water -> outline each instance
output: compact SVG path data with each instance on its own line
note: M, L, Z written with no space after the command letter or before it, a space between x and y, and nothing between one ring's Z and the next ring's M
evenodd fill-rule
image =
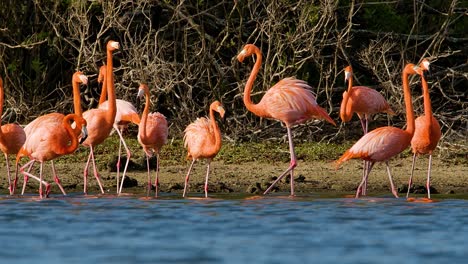
M408 203L404 199L380 198L358 200L341 198L325 199L317 197L290 198L271 195L254 199L250 197L230 197L222 196L218 199L181 199L175 196L166 196L161 199L143 199L135 196L121 197L106 196L88 197L73 194L66 198L58 197L41 200L31 197L16 197L0 196L0 254L2 263L228 263L445 263L464 263L468 256L468 200L443 200L433 203Z

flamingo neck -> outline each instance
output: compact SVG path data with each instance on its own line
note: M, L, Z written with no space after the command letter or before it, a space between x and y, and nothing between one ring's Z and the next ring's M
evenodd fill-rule
M103 75L103 79L102 84L101 93L100 97L99 102L98 104L100 105L106 101L107 97L107 81L106 74L104 71ZM106 70L107 72L107 68L106 66Z
M254 51L257 60L252 70L248 80L245 86L244 93L243 101L247 109L253 113L261 117L265 117L266 115L265 110L258 105L259 104L254 104L251 99L251 91L253 87L253 84L256 78L262 63L262 55L260 50L256 47L255 46Z
M424 106L425 117L427 124L431 124L433 115L432 111L431 102L428 85L426 80L425 80L424 76L421 76L421 81L423 90L423 94Z
M141 136L146 136L146 125L149 113L150 99L149 89L145 89L145 105L140 122L139 126L141 129Z
M62 155L67 154L74 152L77 148L79 144L77 135L76 134L71 126L71 121L75 121L77 130L81 130L82 126L81 122L79 122L77 118L79 116L76 114L70 114L66 116L65 117L62 122L62 125L66 132L70 140L70 144L65 146L62 146L62 149L58 151L57 152Z
M214 132L215 142L214 146L213 147L215 151L213 152L217 152L220 149L222 144L221 137L221 133L220 129L215 121L214 110L210 105L210 114L209 112L211 126Z
M80 98L81 96L79 83L75 81L72 82L73 92L73 97L74 109L74 113L79 116L82 117L81 99Z
M116 102L115 91L113 73L113 68L112 51L108 49L107 52L107 62L105 80L108 95L108 104L107 117L110 124L113 124L115 120L116 110Z
M415 121L412 103L412 99L410 90L408 77L409 75L406 70L404 70L402 76L403 85L404 99L406 110L406 114L407 126L405 131L409 133L412 136L414 134L415 128Z

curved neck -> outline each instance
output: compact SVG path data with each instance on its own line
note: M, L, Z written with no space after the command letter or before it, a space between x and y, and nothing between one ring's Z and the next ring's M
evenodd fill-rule
M260 108L258 104L254 104L251 99L251 91L253 87L253 84L256 78L262 63L262 55L260 50L256 47L255 46L254 51L254 52L256 56L256 60L257 60L252 70L244 90L244 94L243 101L247 109L252 112L259 116L264 116L264 109Z
M141 127L141 134L142 136L146 136L146 124L149 112L150 101L150 97L149 90L147 89L145 89L145 105L140 122L139 127Z
M76 129L81 131L82 125L79 121L78 123L77 119L78 115L73 114L69 114L63 119L62 124L63 128L65 129L69 139L70 139L70 144L65 146L61 146L62 148L56 152L60 154L68 154L74 152L77 148L79 144L77 135L76 134L71 126L71 121L74 120L76 124Z
M107 118L108 118L110 123L114 123L116 112L116 101L114 85L113 70L112 50L107 49L107 62L105 79L106 79L105 83L107 84L108 102Z
M215 120L214 111L212 107L210 105L210 114L209 112L210 120L210 124L214 132L215 142L214 148L216 151L217 152L221 147L222 142L221 141L221 133L220 129L217 124Z
M101 92L99 102L98 104L100 105L106 101L107 97L107 81L106 74L107 68L106 66L106 71L102 72L102 76L103 76ZM100 73L101 75L101 72Z
M432 112L431 102L428 85L424 77L425 76L421 76L421 80L423 92L424 107L425 117L427 124L431 124L432 120L433 113Z
M73 93L73 99L74 109L74 113L81 117L82 117L81 98L80 100L81 95L80 90L80 84L76 81L72 81Z
M415 122L413 109L412 102L411 91L410 93L409 83L408 79L409 75L406 70L404 70L402 76L403 85L404 99L406 110L406 114L407 126L405 131L412 135L414 134L415 126Z

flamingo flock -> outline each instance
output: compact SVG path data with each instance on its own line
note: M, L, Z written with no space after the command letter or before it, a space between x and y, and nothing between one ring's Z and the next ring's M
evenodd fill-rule
M43 177L43 163L50 160L54 181L64 195L66 195L56 171L53 160L61 156L73 154L80 145L89 148L89 154L83 172L83 193L87 194L88 168L92 162L94 176L101 192L105 193L95 161L95 148L106 140L114 129L119 136L119 150L117 166L117 194L121 194L131 154L122 134L123 130L132 123L138 126L138 141L142 147L146 157L147 169L147 197L153 186L150 171L149 157L156 156L155 197L158 196L160 152L168 139L168 122L165 116L157 112L150 113L150 89L147 84L140 84L137 97L145 99L145 106L141 117L132 103L116 98L113 69L113 52L120 49L119 42L109 40L106 46L107 57L106 64L99 69L98 82L103 85L98 107L82 112L80 98L80 85L87 85L89 79L81 72L76 72L72 77L74 112L69 114L57 113L46 114L35 119L24 128L16 124L7 124L0 127L0 149L5 154L9 193L13 196L18 182L18 172L24 175L22 195L29 178L39 181L39 196L42 198L50 195L50 185ZM390 114L394 112L381 94L372 88L361 86L353 86L353 72L351 66L347 66L344 71L348 87L344 93L339 115L343 123L350 121L354 113L358 115L364 135L335 162L337 168L347 161L353 159L363 159L363 170L362 179L357 187L355 198L365 196L368 178L376 162L384 162L386 166L392 194L398 198L388 161L411 146L413 154L413 161L408 186L407 199L411 188L415 162L417 155L429 154L429 160L426 186L430 200L430 183L432 155L441 137L441 130L438 121L433 117L428 85L423 73L429 70L430 62L424 59L419 66L411 63L406 64L402 72L402 82L406 115L406 129L390 126L380 127L368 132L368 122L372 115L383 112ZM337 125L325 109L319 106L310 87L305 81L290 77L281 80L266 91L258 104L252 101L251 95L255 80L262 64L262 53L258 47L252 44L246 44L236 57L240 63L250 57L254 57L255 62L243 92L243 101L247 110L259 117L276 120L282 123L286 128L289 145L290 161L289 165L263 193L268 194L280 180L289 175L290 179L290 195L294 197L294 171L298 162L295 152L292 131L294 125L305 123L313 119L323 120L335 126ZM214 100L209 107L208 117L198 118L187 126L184 132L184 146L187 150L187 159L191 161L185 179L185 184L182 196L188 197L190 175L196 160L206 159L206 172L204 190L205 197L208 198L208 185L211 161L215 158L222 146L222 135L215 113L222 119L225 114L225 109L221 102ZM420 75L424 105L424 114L415 120L409 82L410 75ZM16 164L15 178L11 178L8 155L16 155ZM121 146L124 146L127 156L126 163L120 178ZM0 124L4 98L3 81L0 76ZM34 175L31 170L36 162L40 163L39 176ZM21 168L19 164L23 158L30 158Z

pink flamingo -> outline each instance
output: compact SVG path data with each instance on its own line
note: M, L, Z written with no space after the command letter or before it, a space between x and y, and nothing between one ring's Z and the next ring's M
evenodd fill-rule
M117 109L114 123L113 127L119 136L120 139L119 144L119 148L117 164L116 166L117 170L117 174L116 178L117 184L117 193L120 193L118 188L119 184L120 172L121 150L123 144L127 154L127 158L123 173L122 178L124 178L127 170L131 155L131 153L123 137L123 132L131 122L137 125L140 123L140 118L136 109L130 102L120 99L116 99L116 105ZM98 82L102 83L102 90L99 102L99 109L107 110L109 105L107 98L106 71L106 66L104 65L100 67Z
M148 86L145 84L141 84L137 95L139 98L145 96L145 107L142 114L141 121L139 125L138 136L138 141L143 148L146 155L147 166L148 186L147 194L148 196L151 188L151 181L149 163L149 157L152 157L156 152L157 164L156 162L155 194L156 198L158 195L159 173L159 156L162 146L167 143L168 133L168 125L165 116L160 113L149 113L150 101L150 95ZM121 192L123 184L123 179L120 188L120 192Z
M354 113L356 113L360 120L364 134L368 133L368 123L371 115L378 113L383 112L393 115L395 114L387 102L381 94L375 90L364 86L353 86L353 71L351 65L344 68L345 76L345 82L348 81L348 89L343 94L343 98L340 109L340 117L343 122L349 122L351 119ZM367 167L367 162L363 160L363 178ZM365 181L362 191L363 195L366 195L366 190L367 182Z
M185 198L188 190L188 184L191 171L196 160L201 159L207 159L207 168L204 187L205 197L206 199L208 196L208 181L210 170L210 163L220 150L222 143L220 130L215 120L214 113L215 112L219 113L222 119L224 117L225 111L222 105L219 101L211 103L209 111L209 118L201 117L203 118L198 118L192 123L187 126L185 130L184 141L184 145L187 149L187 159L192 159L192 162L189 168L185 180L183 196Z
M88 126L88 137L82 144L85 146L90 148L90 152L85 166L83 175L84 177L84 193L87 194L87 179L90 160L92 160L94 175L98 183L101 193L104 193L101 181L95 164L94 151L95 146L102 143L109 135L114 125L116 113L116 103L114 86L112 52L119 49L119 43L115 41L109 40L106 47L107 51L106 85L108 92L108 97L109 105L107 110L101 109L91 109L83 113L83 117L86 119Z
M330 117L325 110L318 105L309 85L304 81L293 78L285 78L269 89L258 104L254 104L251 100L251 91L262 62L262 54L258 47L252 44L247 44L242 50L237 57L241 63L248 56L256 55L256 61L245 87L244 96L243 100L247 109L258 116L265 118L270 118L278 120L282 122L286 125L291 159L289 167L278 177L264 193L267 194L275 185L280 180L290 172L291 196L294 196L294 179L293 173L294 169L297 165L297 161L294 149L294 145L292 139L291 126L298 124L303 123L314 118L323 119L334 125L336 124Z
M369 165L364 177L357 189L356 198L360 196L362 188L370 173L375 162L385 162L393 195L398 199L398 195L393 183L388 160L403 151L409 146L414 133L415 127L414 115L410 90L408 82L408 76L410 75L417 74L422 75L422 69L412 64L407 64L404 69L402 74L403 88L406 111L407 126L405 130L399 128L388 126L378 128L366 134L362 137L348 150L342 155L336 163L337 167L342 163L348 160L358 158L369 162Z
M428 85L423 74L421 78L423 92L424 108L424 115L418 117L415 121L415 131L411 141L411 145L413 156L411 171L411 175L409 179L407 195L408 199L410 188L411 188L416 156L422 154L429 154L428 170L426 186L428 194L428 199L430 199L430 182L432 158L432 153L435 149L441 137L441 129L439 123L432 113L431 100L430 98ZM420 66L423 71L429 71L430 62L425 59L421 62Z
M0 150L4 153L6 164L6 168L7 172L9 189L10 195L14 194L16 188L18 171L18 164L16 164L15 179L13 184L11 180L10 167L8 155L12 154L16 155L23 144L24 144L26 137L25 133L22 127L17 124L6 124L0 127ZM3 114L4 94L3 79L0 76L0 123L1 125L2 112Z
M24 130L26 135L26 139L23 145L17 154L16 165L23 156L28 156L31 160L23 166L20 170L24 176L24 180L22 194L24 194L25 187L28 181L28 177L32 177L40 182L39 187L39 192L41 199L43 195L42 184L46 185L46 196L50 191L50 185L46 182L42 180L42 176L43 162L50 160L55 181L64 195L66 194L57 175L53 160L60 156L72 153L77 149L78 141L78 137L82 134L84 139L87 135L86 126L86 122L81 116L81 109L79 83L87 84L88 78L80 72L76 72L72 77L72 81L74 104L75 114L70 114L66 116L60 113L52 113L38 117L26 126ZM41 164L39 178L29 172L36 160ZM74 129L71 128L70 121L75 121L77 125ZM27 171L23 170L29 166Z

